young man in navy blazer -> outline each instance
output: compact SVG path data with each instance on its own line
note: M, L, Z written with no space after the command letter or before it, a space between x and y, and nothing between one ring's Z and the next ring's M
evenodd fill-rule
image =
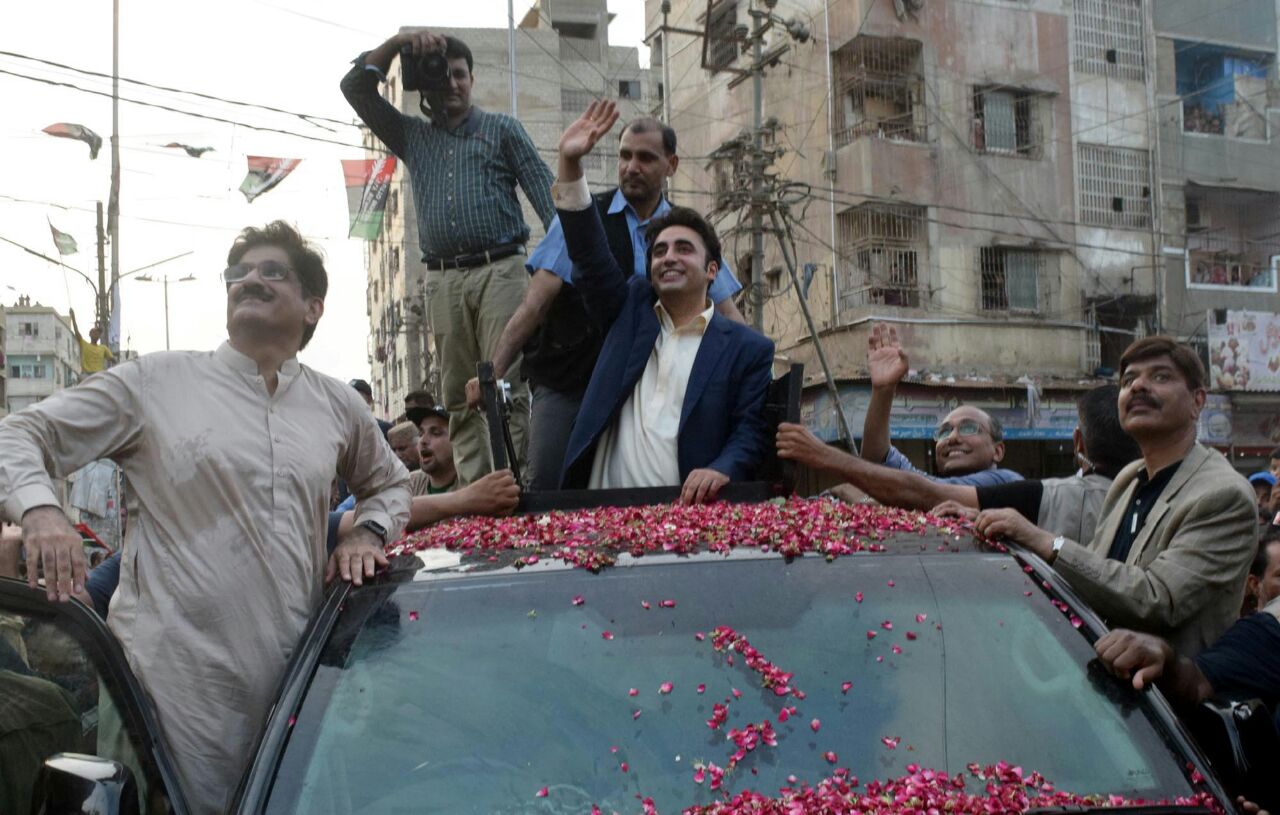
M649 226L648 280L635 277L616 262L582 173L581 160L619 119L614 103L597 101L562 134L559 147L559 175L552 191L575 270L573 282L605 339L570 437L561 485L596 488L682 486L681 499L686 504L713 500L726 482L750 479L770 443L763 417L764 397L772 375L773 342L752 330L717 314L706 293L718 270L719 242L713 229L695 211L677 206Z

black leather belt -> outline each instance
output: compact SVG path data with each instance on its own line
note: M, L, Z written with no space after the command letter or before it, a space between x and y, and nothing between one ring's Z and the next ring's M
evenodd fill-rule
M486 265L498 260L518 254L523 254L525 250L524 244L514 243L500 246L481 252L450 257L437 257L424 259L424 263L428 268L442 270L465 269Z

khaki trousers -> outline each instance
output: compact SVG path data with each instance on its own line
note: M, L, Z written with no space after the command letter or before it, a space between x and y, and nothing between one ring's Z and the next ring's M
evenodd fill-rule
M491 359L499 337L524 296L528 281L524 254L517 254L483 266L450 270L428 269L425 280L425 293L429 318L441 372L444 403L450 414L449 431L460 486L472 483L492 470L487 421L482 413L466 407L465 383L476 375L477 362ZM524 468L530 402L527 383L520 378L521 357L517 356L504 375L511 387L510 427L519 465Z

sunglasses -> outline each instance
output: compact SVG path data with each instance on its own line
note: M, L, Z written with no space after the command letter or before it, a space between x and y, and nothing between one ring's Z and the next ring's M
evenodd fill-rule
M975 420L969 419L965 419L954 425L944 422L935 429L933 437L935 441L940 441L950 436L953 432L957 432L962 437L969 437L977 435L985 430L980 423Z
M241 281L256 269L258 273L259 278L265 281L279 281L286 280L291 271L290 267L277 261L268 259L255 263L239 263L228 267L222 274L222 279L228 286Z

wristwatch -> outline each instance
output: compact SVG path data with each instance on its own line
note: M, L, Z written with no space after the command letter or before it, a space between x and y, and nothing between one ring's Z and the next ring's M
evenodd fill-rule
M367 529L379 537L381 543L385 546L387 542L388 536L387 530L380 524L371 520L366 520L356 525L357 527Z
M1052 540L1052 556L1050 559L1050 563L1054 562L1064 545L1067 539L1063 535L1059 535Z

